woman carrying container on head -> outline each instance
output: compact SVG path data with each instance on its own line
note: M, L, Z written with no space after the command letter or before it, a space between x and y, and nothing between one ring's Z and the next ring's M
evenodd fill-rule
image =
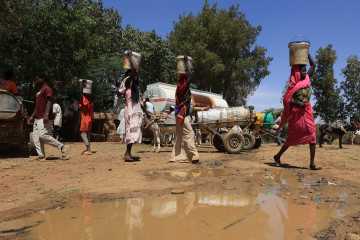
M86 150L85 150L80 154L85 155L92 155L93 153L90 147L90 134L92 130L92 125L94 121L94 116L93 112L94 110L94 105L92 101L91 96L89 92L84 92L84 86L87 82L87 80L81 80L80 83L80 90L81 98L79 104L79 108L81 112L81 124L80 128L81 136L86 147Z
M125 119L125 142L127 146L124 158L125 161L134 161L131 152L133 144L137 142L141 144L142 135L141 126L143 118L143 113L144 111L149 119L150 115L146 110L146 108L142 102L140 97L138 85L138 81L137 68L136 64L133 58L133 53L129 49L125 54L130 64L130 68L131 69L127 70L125 79L123 80L119 89L120 92L125 94L125 99L126 99L124 111Z
M195 135L190 123L187 117L189 113L191 100L191 95L190 88L192 73L188 56L184 55L184 60L185 74L181 73L179 74L179 78L175 95L176 101L176 107L175 111L176 119L176 141L172 153L170 162L184 162L199 163L199 156L198 152L195 147Z
M290 82L286 93L283 100L284 110L277 133L288 119L289 122L287 131L288 137L278 154L274 156L276 166L281 166L280 158L285 151L291 146L303 144L310 144L310 170L321 170L322 168L316 166L314 161L316 146L316 129L314 120L313 111L310 101L311 96L310 79L314 72L316 66L315 62L310 54L307 55L310 62L310 67L307 74L306 71L306 65L292 65Z

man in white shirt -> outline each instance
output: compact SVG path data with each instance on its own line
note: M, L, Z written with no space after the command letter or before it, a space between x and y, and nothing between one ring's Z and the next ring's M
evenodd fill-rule
M60 136L60 129L62 126L62 111L60 105L59 106L58 101L57 101L53 104L53 108L52 110L55 117L54 120L54 133L53 137L57 140L59 140Z
M148 113L153 114L154 112L154 107L152 103L150 101L148 97L145 99L146 108L147 112L150 112Z

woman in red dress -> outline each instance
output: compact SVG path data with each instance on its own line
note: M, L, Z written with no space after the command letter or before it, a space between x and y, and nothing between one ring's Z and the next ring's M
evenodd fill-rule
M321 170L322 168L316 166L314 161L315 157L316 143L316 129L314 120L313 111L310 101L311 96L310 79L315 70L316 65L310 53L308 56L310 64L310 67L307 74L305 65L296 65L292 67L290 81L288 88L283 101L284 107L284 111L282 115L281 122L278 131L282 128L286 121L289 121L287 132L288 138L279 152L274 158L276 166L281 166L280 158L285 151L291 146L305 144L309 144L310 148L310 170Z

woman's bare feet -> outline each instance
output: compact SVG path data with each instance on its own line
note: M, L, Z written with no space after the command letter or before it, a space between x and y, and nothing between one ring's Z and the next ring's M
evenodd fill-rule
M277 155L275 155L274 158L275 162L275 166L280 167L281 166L280 157Z
M310 169L313 170L322 170L322 167L310 164Z

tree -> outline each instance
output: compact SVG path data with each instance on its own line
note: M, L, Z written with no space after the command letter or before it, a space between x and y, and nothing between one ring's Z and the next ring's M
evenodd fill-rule
M142 92L145 91L147 85L157 82L174 83L176 79L176 65L175 56L170 50L169 42L164 40L153 30L149 32L143 32L139 30L136 30L129 25L127 25L125 30L124 30L122 47L123 51L130 49L135 52L139 52L142 56L139 72L140 82L140 88Z
M17 83L24 92L27 87L31 88L29 77L41 72L47 73L52 79L51 83L57 93L65 95L74 90L74 79L84 78L91 79L92 75L90 69L94 69L93 64L97 64L104 57L115 55L120 50L122 37L121 18L116 9L104 8L102 1L58 0L14 0L10 1L0 0L1 7L0 12L0 53L1 57L0 62L1 69L9 68L15 71ZM24 97L34 97L33 93ZM99 79L93 79L96 83ZM95 99L98 94L94 94Z
M342 74L346 79L341 83L341 87L343 91L343 96L346 100L345 107L346 115L350 117L351 121L360 121L360 90L359 92L360 86L360 62L357 56L351 56L347 58L347 63L346 67L342 69Z
M194 77L194 87L204 90L222 94L231 106L238 105L245 105L247 97L251 95L256 89L264 77L270 74L268 67L272 57L265 57L266 49L256 44L257 38L261 30L261 26L254 27L245 19L245 15L239 11L239 5L230 7L229 9L218 9L215 3L211 8L207 0L206 0L201 12L195 16L191 13L187 15L181 15L178 22L174 22L174 30L170 32L168 37L171 49L176 55L182 55L186 54L193 57Z
M340 94L340 89L337 85L337 80L334 76L334 71L333 67L337 59L336 51L332 49L332 45L330 43L327 47L323 48L319 48L316 53L317 68L312 78L311 84L312 88L316 101L314 108L315 116L318 116L327 123L335 122L336 121L344 119L342 113L343 100Z

